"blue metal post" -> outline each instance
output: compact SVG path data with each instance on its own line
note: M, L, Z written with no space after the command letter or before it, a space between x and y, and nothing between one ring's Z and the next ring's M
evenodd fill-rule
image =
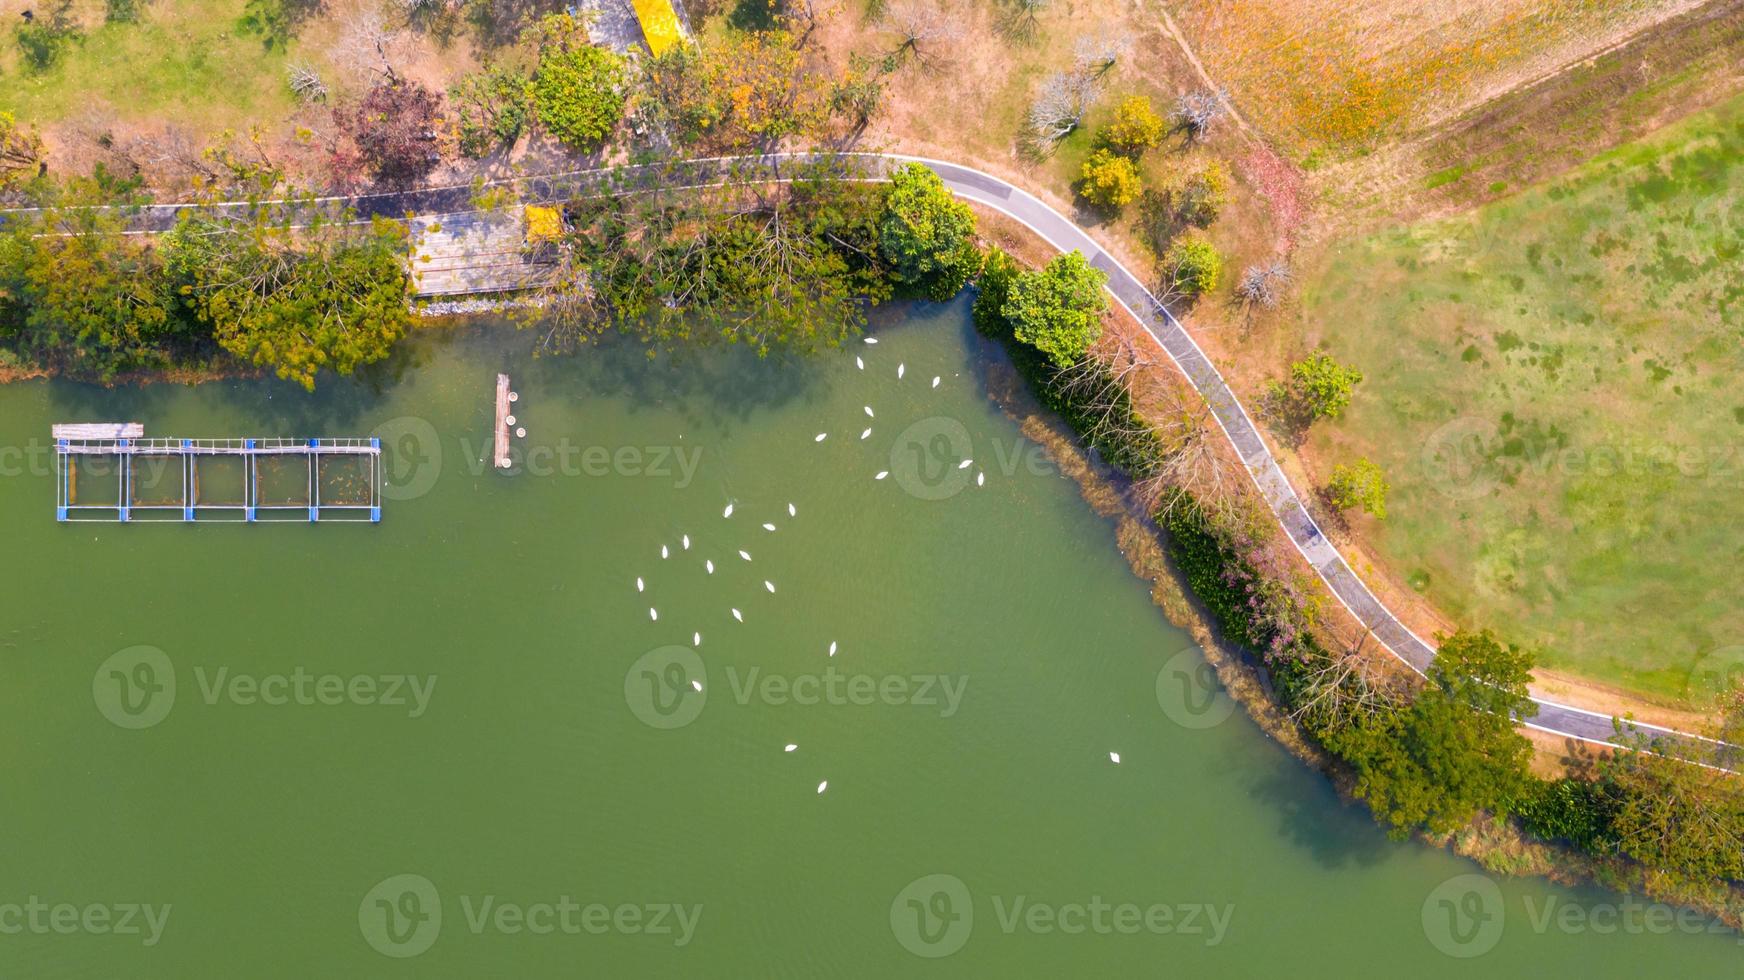
M130 458L128 454L123 453L118 456L118 465L121 469L120 485L119 518L121 522L128 522L130 518L130 510L129 503L131 496L131 488L130 484L131 468L127 463ZM118 440L118 446L124 449L129 446L129 439L123 438Z
M192 506L191 489L188 482L192 473L192 466L185 457L183 462L184 496L184 522L191 522L195 520L194 507ZM180 441L184 451L184 457L191 455L186 451L191 449L192 440L184 438Z

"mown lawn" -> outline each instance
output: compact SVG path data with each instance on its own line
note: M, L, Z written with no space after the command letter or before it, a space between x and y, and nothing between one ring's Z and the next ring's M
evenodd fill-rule
M1543 663L1666 700L1702 704L1727 670L1744 661L1744 316L1744 97L1597 158L1564 177L1451 220L1395 229L1328 249L1319 272L1305 278L1303 298L1309 327L1339 359L1358 365L1368 375L1346 420L1317 434L1307 450L1322 475L1335 463L1365 453L1385 468L1395 492L1375 544L1420 591L1459 620L1544 646Z
M239 129L252 122L279 123L291 109L294 101L286 83L287 52L266 49L260 37L242 33L238 27L244 0L159 0L142 6L138 23L105 23L101 4L75 6L86 28L83 37L68 43L57 63L45 71L33 71L23 63L13 32L18 18L15 12L0 33L0 104L22 119L44 125L89 113L122 121L158 124L171 121L203 133L227 127Z

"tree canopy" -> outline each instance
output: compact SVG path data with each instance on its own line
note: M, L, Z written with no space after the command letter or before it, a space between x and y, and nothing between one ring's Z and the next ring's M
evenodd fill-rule
M583 32L568 14L554 14L541 21L542 47L532 83L533 102L540 124L556 139L574 148L586 151L597 149L611 134L622 117L626 100L624 63L618 55L587 43Z
M403 223L379 218L364 226L333 224L305 230L293 229L287 219L272 219L263 209L252 218L232 221L204 213L192 212L163 238L167 268L190 309L210 327L219 345L232 354L312 390L318 372L326 367L343 375L385 357L410 326L405 265L407 231Z
M696 189L643 184L638 193L595 197L570 203L571 229L558 244L556 266L532 321L545 331L545 349L567 349L608 332L625 332L653 346L715 341L745 345L764 355L778 348L803 350L837 345L864 327L864 303L889 296L888 273L877 248L878 189L836 179L822 163L816 170L800 169L788 183Z
M1527 694L1532 659L1526 650L1501 644L1490 632L1461 632L1442 638L1424 686L1408 706L1355 715L1350 726L1327 733L1328 746L1351 762L1357 773L1356 795L1363 797L1394 836L1402 837L1418 826L1434 833L1448 833L1467 823L1478 810L1502 811L1525 789L1532 744L1515 729L1515 718L1528 718L1535 710Z
M1104 149L1097 149L1082 164L1078 186L1079 195L1092 205L1113 210L1117 210L1137 199L1142 189L1142 177L1131 158Z
M1056 257L1041 269L1022 273L1014 279L1002 311L1010 323L1015 337L1041 351L1058 367L1068 367L1081 358L1100 336L1102 316L1109 307L1102 290L1107 278L1106 274L1090 265L1081 253L1075 250Z
M0 235L0 335L22 353L77 374L89 374L107 379L119 372L167 365L172 348L189 340L188 324L178 317L174 295L166 288L159 256L149 239L124 235L125 217L101 205L126 200L127 188L110 184L102 178L73 180L50 199L47 207L30 219L15 216Z
M956 294L980 268L980 254L974 240L976 221L973 210L953 196L934 171L919 163L907 163L892 173L879 226L879 245L897 280L922 291L932 299L942 301Z

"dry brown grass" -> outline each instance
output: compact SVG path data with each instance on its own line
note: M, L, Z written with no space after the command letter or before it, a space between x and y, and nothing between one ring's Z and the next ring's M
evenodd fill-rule
M1655 22L1697 5L1696 0L1479 0L1475 2L1426 4L1413 0L1168 0L1168 5L1211 72L1228 85L1250 119L1275 138L1299 151L1323 144L1345 147L1367 143L1386 133L1432 123L1611 44Z

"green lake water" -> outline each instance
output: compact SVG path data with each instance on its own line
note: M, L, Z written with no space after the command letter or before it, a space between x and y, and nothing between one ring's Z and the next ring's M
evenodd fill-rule
M1112 530L986 396L985 373L998 356L973 338L962 303L877 319L878 342L793 363L715 351L671 364L622 346L535 361L529 336L501 327L422 336L384 369L307 394L279 383L243 382L112 390L39 381L0 387L0 512L6 516L6 586L0 593L0 719L9 765L0 803L0 977L784 977L1715 976L1744 964L1735 938L1598 891L1469 878L1475 865L1413 843L1392 843L1204 684L1202 662L1116 551ZM391 491L381 525L133 526L55 523L47 443L52 421L134 419L158 436L384 436ZM515 377L523 468L505 475L485 467L495 372Z

